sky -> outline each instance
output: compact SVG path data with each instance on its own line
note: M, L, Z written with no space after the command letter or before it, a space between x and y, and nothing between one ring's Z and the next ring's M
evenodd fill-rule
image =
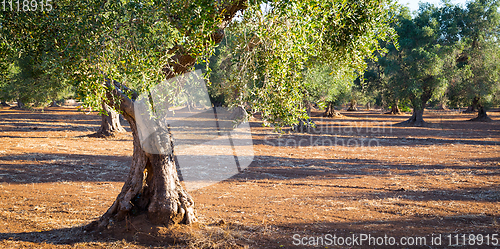
M398 0L399 3L408 6L412 12L418 10L418 6L419 0ZM440 5L441 1L442 0L420 0L420 2L428 2L436 5ZM454 4L460 4L463 6L465 6L466 0L451 0L451 3Z

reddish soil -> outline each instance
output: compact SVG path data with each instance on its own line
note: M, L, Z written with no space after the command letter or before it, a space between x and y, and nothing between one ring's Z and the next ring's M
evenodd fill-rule
M398 243L405 237L426 237L426 246L381 245L339 246L319 245L319 248L441 248L449 246L449 235L457 235L462 245L462 235L483 234L483 245L479 246L477 237L467 242L477 244L466 248L485 248L487 234L491 245L500 232L500 112L488 112L494 121L486 123L466 122L475 115L452 112L427 111L424 117L431 125L420 128L392 126L410 117L385 115L378 112L345 112L340 119L320 118L320 112L315 113L318 129L311 134L285 134L280 137L270 128L263 128L257 119L251 122L255 154L254 161L244 172L222 182L191 192L196 204L200 223L190 227L183 226L157 227L141 221L142 216L133 218L102 232L86 232L81 227L100 217L112 203L119 192L127 175L132 153L131 133L123 133L109 139L88 137L99 128L100 117L93 113L88 115L69 108L49 108L42 112L31 112L5 108L0 109L0 248L144 248L148 247L199 248L304 248L309 246L296 245L299 238L308 243L317 242L318 237L327 238L328 234L346 238L365 234L374 237L394 237ZM442 236L442 246L430 244L433 237Z

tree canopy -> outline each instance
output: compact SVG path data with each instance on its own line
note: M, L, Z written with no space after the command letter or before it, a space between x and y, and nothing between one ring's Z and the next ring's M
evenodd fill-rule
M58 1L51 11L19 12L2 12L2 23L3 51L9 54L8 58L29 58L29 65L39 68L39 74L53 77L50 82L59 85L66 79L79 86L80 92L87 104L99 107L106 89L102 83L105 77L111 78L140 93L145 91L174 74L185 72L197 62L202 63L209 60L224 34L224 28L233 34L235 38L230 49L232 63L236 69L229 76L229 86L239 93L232 104L251 103L254 111L261 111L266 119L279 125L293 123L305 113L299 106L305 94L304 71L315 64L328 64L332 73L350 70L362 73L365 67L364 59L380 48L378 41L394 38L394 34L389 26L390 16L386 14L392 6L388 2L379 0L349 1L322 1L170 1L164 2L138 1L86 1L75 3L71 1ZM239 18L232 19L239 12ZM42 81L33 76L36 81Z

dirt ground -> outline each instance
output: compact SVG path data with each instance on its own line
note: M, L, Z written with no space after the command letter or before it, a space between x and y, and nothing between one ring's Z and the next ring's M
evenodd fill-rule
M41 112L22 111L5 107L0 110L0 248L147 248L151 247L194 248L440 248L452 246L463 248L492 248L496 239L500 238L500 111L488 112L494 122L484 123L466 122L475 115L449 111L427 111L424 117L431 125L422 128L398 127L393 125L406 119L410 115L392 116L376 111L343 112L343 118L321 118L319 112L314 113L318 128L310 134L285 134L280 137L256 119L251 122L255 156L253 162L246 170L230 179L192 192L200 223L190 226L155 227L139 221L121 223L122 227L100 232L86 232L81 227L96 219L109 208L120 190L129 168L133 148L130 132L109 139L88 137L99 128L100 117L93 113L88 115L73 108L48 108ZM373 238L363 244L346 245L348 238L360 238ZM421 244L412 246L401 244L403 238L407 244ZM384 236L386 242L377 245Z

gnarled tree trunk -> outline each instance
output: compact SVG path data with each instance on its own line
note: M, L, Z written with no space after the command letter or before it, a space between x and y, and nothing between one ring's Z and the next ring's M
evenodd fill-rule
M353 99L350 101L349 109L348 107L347 111L356 111L358 110L356 106L357 105L357 101Z
M148 218L152 223L162 225L168 225L176 223L187 224L193 223L196 219L193 200L181 184L177 172L174 156L173 139L167 127L155 135L155 139L160 139L157 146L162 146L162 154L151 154L146 152L141 145L139 138L137 123L134 111L134 101L118 89L118 85L124 88L120 83L113 82L115 88L112 94L121 96L121 102L118 107L123 111L123 115L130 125L132 131L134 148L133 152L132 163L128 176L120 193L113 204L99 220L90 224L87 228L92 229L96 228L100 229L112 227L115 222L122 220L126 217L133 217L137 215L146 213Z
M395 100L391 107L391 110L388 112L384 114L388 114L399 115L401 114L401 112L398 105L399 105L399 101L397 100Z
M411 117L406 121L402 122L396 125L407 126L415 126L419 127L426 126L427 122L424 121L423 116L424 110L428 102L432 96L432 91L433 89L428 85L424 85L423 89L423 93L422 95L418 97L414 97L412 100L413 106L413 112ZM430 76L427 80L432 80L434 76Z
M479 97L475 97L472 102L470 106L468 106L467 110L464 111L464 113L473 113L477 111L479 112L479 102L480 98Z
M104 103L102 103L102 107L105 112L107 112L107 116L106 114L101 114L101 124L100 128L95 135L95 136L102 137L106 137L113 136L115 132L125 132L125 129L121 126L120 121L119 114L111 108L111 107Z
M479 105L478 108L478 115L477 117L470 120L471 121L487 122L492 121L491 118L488 117L486 110L482 105Z
M413 111L412 116L406 121L401 123L401 124L405 124L411 126L418 126L418 127L427 125L425 124L427 123L423 120L423 116L424 110L418 110L414 108Z
M326 109L324 114L322 115L325 117L337 117L341 116L340 112L336 111L332 102L329 102Z

